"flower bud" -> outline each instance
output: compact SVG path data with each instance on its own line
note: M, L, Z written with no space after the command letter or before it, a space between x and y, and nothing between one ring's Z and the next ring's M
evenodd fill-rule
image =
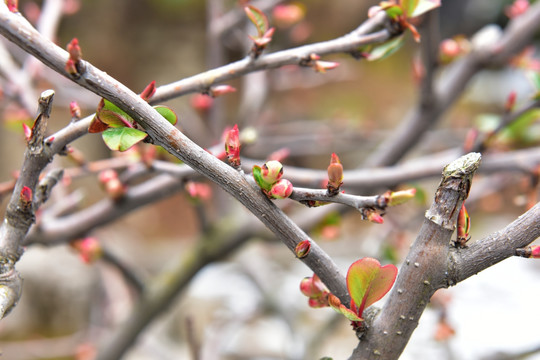
M289 180L285 179L281 179L272 186L269 192L269 195L274 198L278 199L282 199L287 198L291 195L293 190L293 186L291 182Z
M540 257L540 245L532 245L524 248L520 248L516 249L515 253L517 257L518 256L528 258L532 258L539 259Z
M80 107L76 101L72 101L71 103L70 101L70 111L72 118L73 119L77 120L81 118L81 111Z
M213 102L213 98L207 95L203 94L197 94L192 97L191 96L190 102L191 106L200 114L203 115L207 114L212 106Z
M74 241L70 243L71 246L76 250L77 250L82 261L88 264L93 262L100 258L103 254L103 250L100 243L98 239L93 237L86 237L86 238Z
M70 56L69 58L76 64L81 60L82 60L82 52L77 38L73 38L68 44L67 46L67 50Z
M111 169L107 169L99 173L98 177L100 182L107 193L113 200L120 200L125 194L127 189L122 183L118 177L117 172Z
M33 194L32 189L24 185L20 193L20 198L21 208L24 210L30 210L30 209L32 205L33 198Z
M15 13L19 12L18 11L18 0L7 0L6 3L9 11Z
M374 210L372 209L364 209L363 214L365 219L369 220L371 222L375 223L382 224L384 221L381 215Z
M275 160L270 160L265 163L261 168L261 172L262 178L265 182L269 184L273 184L280 180L283 174L283 165L279 161Z
M26 141L29 142L31 138L32 134L32 130L29 126L24 123L22 123L23 130Z
M209 92L212 97L218 97L227 94L231 93L236 92L236 88L232 86L228 85L217 85L219 86L212 87Z
M225 149L228 159L230 165L234 167L239 167L241 163L240 156L240 148L241 146L239 136L239 131L237 126L235 123L234 127L227 132L225 138Z
M311 243L310 240L302 240L304 241L300 241L295 248L295 253L297 257L298 258L302 258L306 257L309 253L311 247Z

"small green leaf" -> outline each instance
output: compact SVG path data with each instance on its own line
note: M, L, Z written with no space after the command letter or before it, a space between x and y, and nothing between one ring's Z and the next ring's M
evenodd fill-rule
M105 143L110 150L124 151L146 138L147 134L144 132L133 128L125 127L118 128L110 128L106 130L101 134Z
M244 9L248 17L252 23L256 26L258 33L258 37L263 37L268 30L269 23L266 15L259 9L251 5L247 5Z
M380 299L390 290L394 283L397 275L397 268L392 264L381 266L378 260L367 257L354 262L349 268L347 275L347 286L352 300L351 307L361 317L364 309Z
M252 169L253 176L260 188L266 191L270 191L272 187L273 184L270 184L266 182L263 178L262 174L262 170L260 166L256 165L254 165Z
M99 113L99 120L103 123L107 125L112 128L129 127L133 127L132 124L119 113L111 110L106 109L102 109Z
M113 112L117 113L122 116L122 117L128 121L133 124L134 122L133 118L128 114L120 108L111 102L105 99L103 99L104 103L103 102L103 106L100 110L99 108L98 114L99 114L104 110L109 110Z
M385 11L388 17L395 20L400 16L403 15L403 11L401 7L396 5L395 6L391 6L387 8L385 8Z
M418 1L420 0L402 0L400 1L401 5L401 9L402 8L404 13L407 18L411 17L411 15L414 11L418 4Z
M177 122L178 118L175 112L170 108L166 106L162 105L157 105L159 106L154 106L154 109L159 113L169 122L174 126Z
M383 59L389 56L398 50L403 44L403 34L387 42L372 49L366 58L369 61L371 61Z
M434 9L441 6L441 1L439 0L419 0L414 10L410 13L409 17L412 18L416 17Z

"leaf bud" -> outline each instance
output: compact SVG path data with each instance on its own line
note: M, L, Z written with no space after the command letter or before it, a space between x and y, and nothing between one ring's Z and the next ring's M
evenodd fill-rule
M415 188L411 188L409 189L392 192L391 191L386 193L385 196L387 200L387 205L390 206L394 206L402 204L415 197L416 193L416 189Z
M289 180L285 179L281 179L272 186L269 192L269 195L274 198L278 199L282 199L287 198L291 195L293 190L293 186L291 182Z
M148 102L150 99L155 93L156 89L155 82L156 84L155 80L153 80L147 85L141 93L140 96L142 99Z
M309 253L311 248L311 244L310 240L304 240L299 242L295 248L295 254L297 258L302 258L306 257Z
M334 153L332 153L331 158L330 164L327 169L328 175L328 179L327 190L330 195L335 195L338 193L343 181L343 167L340 161L338 156Z
M465 203L463 203L458 215L457 224L457 235L456 246L462 248L466 247L465 243L469 240L470 225L470 218L468 213L465 207Z

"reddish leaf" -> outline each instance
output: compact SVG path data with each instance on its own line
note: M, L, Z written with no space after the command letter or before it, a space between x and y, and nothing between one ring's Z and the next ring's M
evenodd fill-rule
M357 315L361 317L364 309L380 299L390 290L395 281L397 274L397 268L392 264L381 266L378 260L367 257L354 262L350 267L347 274L347 286L352 300L351 307L355 311Z

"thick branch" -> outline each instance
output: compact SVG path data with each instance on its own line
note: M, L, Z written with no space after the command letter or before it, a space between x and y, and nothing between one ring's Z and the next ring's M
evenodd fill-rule
M472 177L479 165L480 155L476 153L470 153L449 164L444 170L442 180L436 192L434 202L426 213L423 225L404 263L401 267L395 284L380 314L369 327L350 359L397 359L405 347L419 320L430 298L437 289L448 286L448 277L446 272L452 234L456 225L459 210L469 191Z

